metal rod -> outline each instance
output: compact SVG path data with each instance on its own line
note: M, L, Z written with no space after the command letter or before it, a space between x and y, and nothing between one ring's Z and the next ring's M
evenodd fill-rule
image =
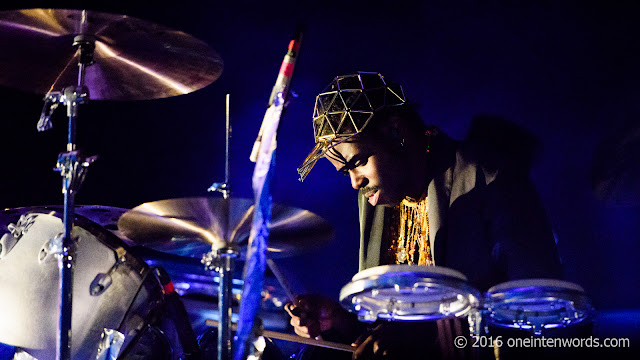
M59 315L56 350L56 360L70 360L72 345L73 274L74 256L74 242L72 238L72 233L74 217L75 195L75 188L79 185L76 181L78 174L81 159L68 153L62 156L61 173L63 180L64 211L63 216L64 230L61 251L57 256L59 273ZM79 104L84 100L85 67L88 65L83 62L86 60L83 54L85 44L81 43L78 46L78 86L64 88L64 97L67 108L68 126L67 153L76 150L76 123ZM86 12L83 12L83 22L86 22Z
M78 82L77 86L79 89L83 87L84 85L85 68L85 64L81 63L79 63L78 78ZM78 50L80 55L81 50Z
M65 227L62 243L62 252L57 256L59 275L59 315L57 339L57 360L69 360L71 357L71 348L72 340L71 336L72 306L73 266L73 241L71 237L71 233L73 224L73 217L74 195L69 188L70 182L67 178L63 178L65 185L64 202L64 210L63 219Z
M230 153L229 148L231 132L230 121L230 94L226 94L226 136L225 159L225 179L224 181L227 186L229 186L230 168Z
M218 360L230 360L232 356L231 315L232 317L232 290L233 272L237 253L231 250L225 252L221 250L220 254L219 281L219 291L218 304L220 324L218 335L218 342L217 346L218 352Z

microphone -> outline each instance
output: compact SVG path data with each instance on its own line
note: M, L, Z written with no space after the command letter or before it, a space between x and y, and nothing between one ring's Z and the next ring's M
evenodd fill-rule
M296 30L294 37L289 43L287 52L283 60L276 82L269 99L269 106L273 106L277 98L278 93L282 93L283 100L286 102L289 94L289 89L297 57L302 39L302 28L300 25Z
M278 76L269 99L268 108L281 106L286 107L287 102L289 95L289 90L293 73L303 36L303 26L298 26L292 40L289 43L287 52L282 62ZM265 125L265 121L263 121L257 138L251 151L250 159L252 162L256 162L261 144Z

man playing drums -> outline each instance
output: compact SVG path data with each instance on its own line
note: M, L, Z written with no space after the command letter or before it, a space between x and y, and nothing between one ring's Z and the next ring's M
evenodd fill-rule
M527 278L560 278L562 273L552 230L529 176L532 154L527 148L536 142L514 125L503 120L489 117L475 119L466 142L454 141L437 129L424 124L412 105L407 102L402 88L389 82L379 73L360 73L336 77L324 92L317 96L313 119L316 146L298 171L302 181L319 158L326 157L337 170L350 178L352 187L357 190L360 215L360 270L387 264L437 265L455 269L467 276L470 284L482 292L499 282ZM428 356L430 335L415 329L417 324L385 324L363 334L364 327L335 302L315 296L301 296L296 303L288 308L292 315L291 323L299 335L309 337L333 335L335 340L352 341L360 334L355 358L371 355L395 357L421 353ZM448 325L438 321L439 337ZM496 126L509 131L509 135L497 131ZM441 347L451 344L441 344L440 356L448 352Z

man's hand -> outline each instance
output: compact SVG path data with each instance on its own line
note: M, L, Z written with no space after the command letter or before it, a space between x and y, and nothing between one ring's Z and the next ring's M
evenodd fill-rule
M443 352L438 343L439 338L438 329L435 322L396 322L380 321L377 325L360 336L353 344L357 348L353 355L353 359L400 359L439 358L443 357ZM445 319L446 322L451 319Z
M352 345L356 346L357 348L353 355L353 359L382 358L388 357L389 351L389 337L385 335L385 324L380 324L371 330L361 335Z
M290 303L285 305L285 309L291 317L290 323L293 327L296 334L303 337L310 338L321 339L323 334L329 332L333 333L339 338L329 339L325 340L338 341L352 341L358 334L361 328L355 316L344 309L336 301L320 295L311 294L297 296L293 304Z

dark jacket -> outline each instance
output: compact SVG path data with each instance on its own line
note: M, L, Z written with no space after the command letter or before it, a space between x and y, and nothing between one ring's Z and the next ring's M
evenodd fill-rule
M520 167L504 161L482 149L472 142L460 143L452 140L445 135L439 134L434 139L428 159L431 173L428 179L429 238L435 264L458 270L467 276L469 283L484 292L490 287L506 281L527 278L562 278L562 272L553 232L537 193L529 177L529 164ZM359 198L360 220L360 270L380 265L382 236L386 207L369 205L367 199L360 194Z

